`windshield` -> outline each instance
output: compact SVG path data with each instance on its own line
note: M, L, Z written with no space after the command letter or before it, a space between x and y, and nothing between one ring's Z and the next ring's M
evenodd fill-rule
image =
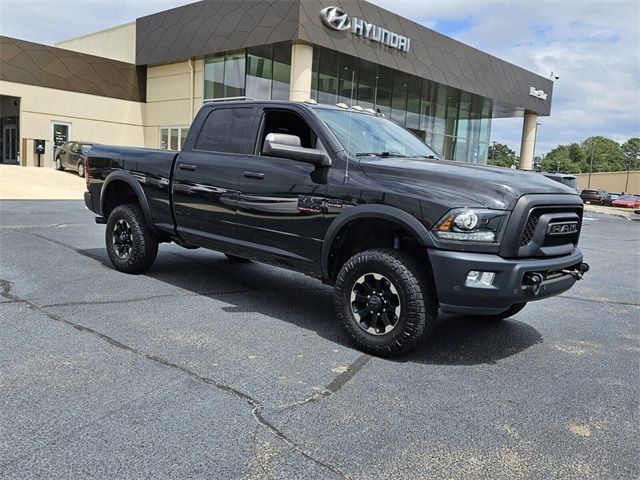
M629 201L634 201L639 200L635 197L630 195L623 195L619 197L618 196L618 200Z
M366 114L346 111L323 109L317 108L316 112L326 124L350 155L369 155L415 157L440 158L440 156L413 134L396 124L382 117ZM351 128L349 125L351 117Z

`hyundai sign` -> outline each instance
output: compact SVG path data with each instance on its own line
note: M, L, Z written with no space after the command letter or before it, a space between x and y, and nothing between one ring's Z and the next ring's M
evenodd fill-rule
M385 28L369 23L367 21L355 17L351 18L343 9L333 6L321 9L320 16L323 22L327 27L337 31L342 31L351 30L351 33L368 39L373 42L377 42L398 50L406 52L410 50L411 39L390 31Z

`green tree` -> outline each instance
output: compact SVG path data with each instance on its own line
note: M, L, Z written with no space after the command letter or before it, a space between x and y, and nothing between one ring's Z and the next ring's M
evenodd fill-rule
M512 150L505 144L496 143L490 146L488 150L488 164L491 165L505 167L509 168L518 162L518 158L513 150Z
M640 137L632 137L620 146L629 163L629 169L634 170L640 168Z
M591 170L591 157L593 154L593 172L612 172L626 170L626 157L620 145L615 140L600 136L596 136L588 138L582 142L581 147L585 153L589 166L586 171Z

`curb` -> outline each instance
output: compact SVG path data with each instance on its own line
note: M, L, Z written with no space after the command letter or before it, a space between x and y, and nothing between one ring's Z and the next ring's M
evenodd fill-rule
M640 221L640 210L614 210L613 207L605 207L595 208L589 205L585 205L584 210L588 212L596 213L614 216L632 221ZM609 208L613 208L610 211Z

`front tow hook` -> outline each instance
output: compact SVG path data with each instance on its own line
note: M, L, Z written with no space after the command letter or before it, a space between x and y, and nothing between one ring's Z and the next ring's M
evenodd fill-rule
M562 273L571 275L578 281L582 279L584 274L589 271L590 268L588 264L583 262L583 263L579 264L577 269L571 270L562 270Z
M536 296L538 295L541 287L541 285L544 280L544 278L542 274L535 272L528 274L526 279L531 286L533 295Z

